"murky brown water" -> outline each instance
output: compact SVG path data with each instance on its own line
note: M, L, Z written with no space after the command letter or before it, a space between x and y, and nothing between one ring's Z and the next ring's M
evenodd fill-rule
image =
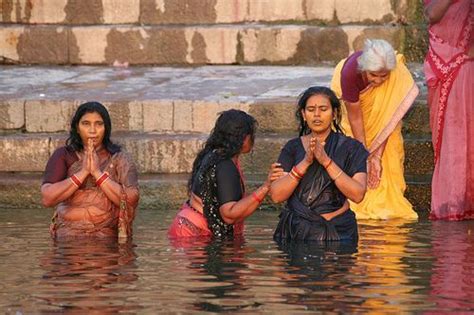
M248 221L245 239L229 242L170 243L166 236L167 227L176 211L141 211L136 221L135 238L131 244L118 244L114 242L86 241L53 242L49 237L47 227L51 210L18 210L0 209L0 309L9 314L65 313L80 314L95 312L99 314L116 313L200 313L204 312L261 313L306 313L323 312L404 313L432 311L441 312L474 312L474 221L457 223L431 222L408 223L393 221L360 222L360 240L357 248L347 244L316 245L312 244L287 244L280 246L273 242L272 235L277 219L275 212L260 212Z

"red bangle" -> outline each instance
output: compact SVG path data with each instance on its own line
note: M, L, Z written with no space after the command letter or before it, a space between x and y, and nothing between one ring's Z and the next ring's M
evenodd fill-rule
M105 171L96 181L96 186L99 187L109 178L109 176Z
M293 168L293 169L296 174L297 175L301 178L305 175L298 170L296 164Z
M263 201L263 197L262 199L258 197L258 196L255 191L254 193L253 191L252 196L256 202L257 201L259 203L261 203Z
M82 184L82 183L79 179L74 173L70 178L74 185L79 188Z
M327 164L327 165L323 167L326 169L332 164L333 160L331 158L330 160Z

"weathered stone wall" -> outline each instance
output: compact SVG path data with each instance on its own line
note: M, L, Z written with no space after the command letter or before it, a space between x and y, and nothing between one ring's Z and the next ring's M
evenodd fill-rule
M4 0L1 8L0 55L4 63L39 64L111 64L115 62L132 64L177 65L222 64L258 64L313 65L327 62L334 63L362 45L364 38L385 38L412 60L421 60L426 46L423 18L420 14L421 0L186 0L54 0L44 1L22 0Z

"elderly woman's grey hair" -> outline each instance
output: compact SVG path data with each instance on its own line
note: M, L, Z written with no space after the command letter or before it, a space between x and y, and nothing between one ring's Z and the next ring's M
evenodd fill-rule
M396 59L395 52L393 48L387 41L379 39L375 39L373 40L367 39L364 44L363 52L358 61L360 71L377 71L388 70L390 71L394 69L396 64Z

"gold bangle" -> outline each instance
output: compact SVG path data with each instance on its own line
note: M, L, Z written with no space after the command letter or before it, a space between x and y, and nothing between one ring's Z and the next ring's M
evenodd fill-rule
M291 177L291 178L298 182L301 180L296 177L295 176L291 171L287 174Z
M334 183L337 179L338 178L339 178L343 172L343 170L342 170L334 177L333 181Z

